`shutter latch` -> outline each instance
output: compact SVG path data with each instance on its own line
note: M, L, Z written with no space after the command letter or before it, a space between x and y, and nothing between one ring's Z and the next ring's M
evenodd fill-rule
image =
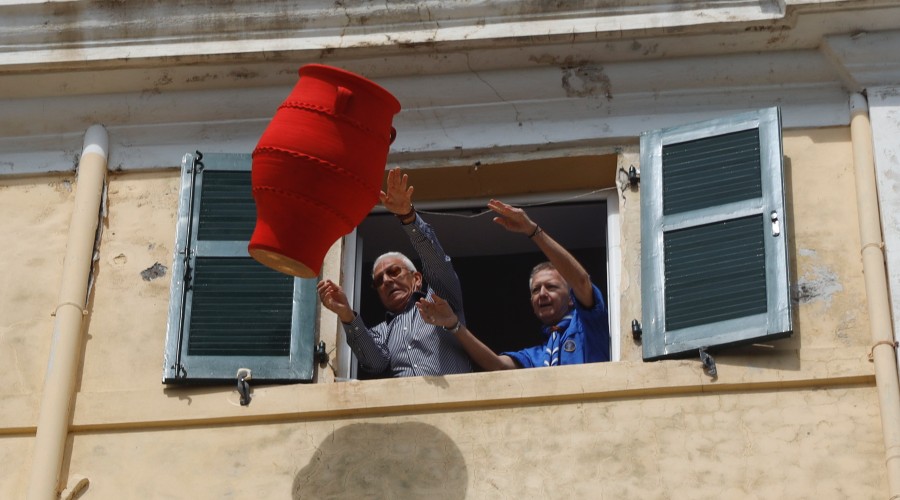
M640 342L642 339L642 325L637 319L633 319L631 325L632 337L635 342Z
M251 370L248 368L239 368L236 375L237 379L237 389L240 395L240 402L241 406L246 406L250 404L251 399L249 381L252 377Z
M772 232L774 237L779 236L781 231L780 226L779 219L777 211L772 211L770 215L772 226Z

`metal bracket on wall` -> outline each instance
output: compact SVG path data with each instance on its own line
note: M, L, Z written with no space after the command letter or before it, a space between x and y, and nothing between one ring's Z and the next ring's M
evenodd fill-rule
M707 347L700 347L699 350L700 359L704 367L704 370L708 375L714 379L717 378L717 370L715 361L712 356L708 354Z
M326 351L326 345L324 341L320 341L317 345L314 354L316 361L320 364L326 364L329 359L328 354Z
M249 405L251 400L249 381L252 377L251 370L247 368L239 368L236 375L237 379L237 389L240 395L240 405L245 406Z
M640 170L636 169L632 164L627 172L627 176L630 187L635 188L639 184L640 180Z

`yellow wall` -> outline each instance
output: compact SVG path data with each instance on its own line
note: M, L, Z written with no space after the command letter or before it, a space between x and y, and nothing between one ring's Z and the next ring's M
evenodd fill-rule
M499 498L532 495L555 498L880 498L886 490L884 456L872 365L866 358L870 342L860 259L849 130L838 128L784 133L793 282L797 283L794 336L768 345L747 347L716 355L719 379L709 379L696 359L644 363L630 333L630 320L640 316L639 192L625 189L619 201L622 218L622 362L491 374L337 383L327 368L318 373L320 384L256 387L252 405L241 407L234 388L167 388L160 384L171 274L145 280L141 273L158 263L171 270L179 176L177 170L110 175L108 209L84 334L84 365L78 380L65 476L78 473L92 481L84 498L291 498L294 494L307 498L395 491L394 498L416 491L443 498ZM0 288L0 364L7 372L0 390L0 459L7 469L0 476L0 498L21 498L26 486L45 367L73 194L71 177L0 179L0 195L6 215L0 219L0 261L7 285ZM323 311L319 333L331 344L338 326L333 314ZM324 273L333 279L339 274L337 246L328 256ZM637 148L629 148L618 157L619 166L638 165Z

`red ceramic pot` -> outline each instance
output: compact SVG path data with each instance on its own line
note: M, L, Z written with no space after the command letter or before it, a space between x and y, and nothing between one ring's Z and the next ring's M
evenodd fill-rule
M257 221L248 249L251 256L264 265L287 274L304 278L313 278L319 274L326 253L336 240L355 229L377 203L389 147L395 135L391 119L401 109L397 99L380 86L358 75L336 68L311 63L299 69L299 80L289 96L279 107L252 154L251 183L257 210Z

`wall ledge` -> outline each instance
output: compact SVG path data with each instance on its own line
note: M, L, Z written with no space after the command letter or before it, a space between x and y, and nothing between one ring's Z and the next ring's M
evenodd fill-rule
M710 394L740 391L770 391L811 387L875 386L874 369L867 357L868 347L858 346L852 348L783 350L759 347L769 352L735 356L717 356L718 378L714 380L704 373L698 359L672 360L648 363L638 362L621 362L436 377L418 377L402 379L254 387L251 405L240 407L238 391L230 387L164 387L131 391L77 393L71 431L84 432L117 429L155 428L351 417L366 415L409 414L439 411L447 412L532 405L546 405L659 396ZM0 416L0 434L34 433L40 394L5 396Z

